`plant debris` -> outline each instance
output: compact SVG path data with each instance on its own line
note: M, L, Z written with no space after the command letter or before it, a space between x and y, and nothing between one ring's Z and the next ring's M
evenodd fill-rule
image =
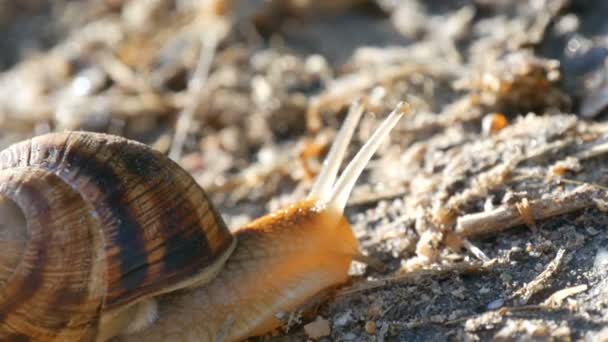
M348 203L347 215L359 240L363 256L351 268L351 282L298 311L285 314L286 329L253 341L284 341L312 339L346 341L461 340L591 340L608 335L608 269L605 264L608 217L608 138L606 89L608 82L608 4L600 0L489 1L485 0L420 1L356 0L327 1L123 0L51 1L0 2L0 147L41 133L69 129L109 132L140 141L170 156L198 180L229 224L235 229L252 219L306 196L349 106L357 100L366 108L348 154L356 151L397 102L408 101L416 113L399 124L367 168Z

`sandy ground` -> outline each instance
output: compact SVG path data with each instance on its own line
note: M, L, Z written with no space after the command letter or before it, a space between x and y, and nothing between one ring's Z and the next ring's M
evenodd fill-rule
M330 142L355 97L365 98L368 108L349 152L354 153L383 118L401 100L409 101L417 114L400 123L359 182L346 211L364 251L378 266L352 265L352 282L332 292L311 311L293 313L280 332L256 340L295 341L310 339L318 325L330 327L321 341L445 341L608 340L608 201L605 188L608 182L606 109L608 105L608 2L597 0L491 1L487 0L417 1L274 1L101 0L48 2L32 0L0 4L0 147L51 130L78 129L109 132L142 141L171 156L196 177L233 228L306 195Z

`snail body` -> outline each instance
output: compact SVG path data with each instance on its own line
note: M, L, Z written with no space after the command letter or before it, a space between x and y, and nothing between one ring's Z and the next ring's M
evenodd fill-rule
M221 271L210 283L192 290L159 299L159 320L150 327L136 334L126 336L122 341L212 341L219 340L232 341L265 333L280 326L279 314L291 312L322 289L345 282L352 259L356 255L358 245L349 224L342 216L332 212L319 213L312 201L304 201L291 206L277 213L272 217L265 217L246 226L235 233L238 241L238 246ZM297 223L299 228L296 233L291 229L293 223ZM334 229L327 229L327 223L335 224Z
M358 243L342 211L357 178L381 142L403 114L401 106L390 115L347 167L338 181L334 182L345 151L363 109L357 104L347 118L335 141L314 187L307 199L259 219L231 233L203 190L188 173L163 155L142 144L107 134L76 132L53 133L15 144L0 153L0 340L57 341L104 341L116 336L127 341L195 341L236 340L265 333L280 325L278 313L291 311L322 290L345 281L352 259L358 255Z

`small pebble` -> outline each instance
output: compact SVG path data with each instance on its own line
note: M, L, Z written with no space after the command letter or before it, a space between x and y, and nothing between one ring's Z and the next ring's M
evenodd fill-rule
M486 287L483 287L479 289L479 293L482 294L486 294L490 292L490 289Z
M358 336L355 334L351 332L348 333L342 336L343 340L348 341L353 341L358 339Z
M351 311L349 310L343 314L334 319L334 327L339 327L347 325L348 323L352 321Z
M365 329L368 334L372 335L376 333L376 329L377 327L375 322L373 321L367 321L365 325Z
M325 336L329 336L331 331L330 328L329 321L319 316L316 320L312 322L305 325L304 330L308 337L313 339L317 339Z
M497 299L488 304L487 307L490 310L495 310L503 306L504 304L504 299L500 298L498 299Z

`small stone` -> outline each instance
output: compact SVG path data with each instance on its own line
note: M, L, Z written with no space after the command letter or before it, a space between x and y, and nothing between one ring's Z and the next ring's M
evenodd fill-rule
M367 321L365 325L365 329L368 334L372 335L376 333L376 331L377 327L375 322L373 321Z
M487 306L487 308L490 310L494 310L498 309L504 305L504 299L500 298L490 302Z
M486 287L483 287L479 289L479 294L485 294L490 293L491 290L490 289Z
M331 331L329 321L319 316L318 316L316 320L312 322L305 325L304 330L308 337L313 339L317 339L321 337L329 336Z
M353 341L358 339L358 336L355 334L351 332L348 333L342 336L343 340L348 341Z
M351 311L349 310L334 319L334 327L341 327L346 325L352 321L353 319L351 315Z

